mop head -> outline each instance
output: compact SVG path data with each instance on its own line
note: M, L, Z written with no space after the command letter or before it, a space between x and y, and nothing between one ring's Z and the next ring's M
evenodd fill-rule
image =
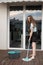
M22 60L27 62L30 61L30 58L26 57L27 58L22 58Z
M25 58L22 59L22 60L27 62L33 60L35 58L33 57L29 58L27 57Z

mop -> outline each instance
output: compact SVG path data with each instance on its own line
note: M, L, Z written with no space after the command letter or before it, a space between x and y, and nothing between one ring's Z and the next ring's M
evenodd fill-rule
M28 57L29 51L30 44L30 40L28 40L28 44L29 42L28 47L27 54L25 58L22 58L22 60L27 62L32 60Z

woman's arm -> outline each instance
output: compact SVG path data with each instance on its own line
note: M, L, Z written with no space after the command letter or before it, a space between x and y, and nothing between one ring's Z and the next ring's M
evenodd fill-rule
M29 41L31 39L33 32L33 24L31 24L30 29L30 34Z
M29 39L30 41L33 33L33 30L31 30Z

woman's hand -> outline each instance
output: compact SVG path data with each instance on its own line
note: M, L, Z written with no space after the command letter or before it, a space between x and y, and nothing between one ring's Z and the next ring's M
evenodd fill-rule
M31 40L29 37L29 42Z
M29 40L31 40L31 39L33 32L31 29Z

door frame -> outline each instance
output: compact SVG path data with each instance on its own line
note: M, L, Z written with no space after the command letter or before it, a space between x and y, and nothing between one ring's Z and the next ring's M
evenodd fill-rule
M25 13L25 8L26 6L24 4L23 9L23 48L11 48L9 47L10 41L10 32L9 34L10 26L10 21L9 10L10 12L9 7L12 5L9 6L8 4L8 13L7 11L8 15L8 49L12 49L16 50L14 49L19 50L27 50L29 49L25 49L25 45L26 35L25 30L26 32L26 26ZM42 7L42 23L41 30L42 28L41 37L41 49L36 49L36 51L38 51L43 50L43 4ZM13 6L15 6L14 4ZM31 49L30 48L30 50L31 50Z

